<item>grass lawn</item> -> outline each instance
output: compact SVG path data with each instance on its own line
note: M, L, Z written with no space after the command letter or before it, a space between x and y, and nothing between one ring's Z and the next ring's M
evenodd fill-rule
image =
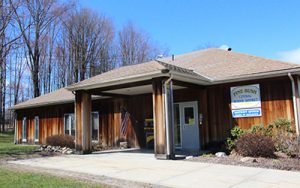
M84 187L88 188L93 187L100 187L102 186L86 183L81 182L74 180L65 178L61 178L49 175L38 174L34 173L22 172L18 172L11 170L6 167L1 167L0 165L0 187L7 188L16 188L20 187L25 188L31 188L36 187L43 188L54 187L52 188L61 187L67 188L70 187Z
M39 146L21 145L15 145L14 142L14 135L11 133L0 133L0 160L10 156L11 155L23 153L29 153L34 151Z
M72 179L62 178L54 176L44 174L32 173L24 171L25 172L20 172L15 169L10 169L6 166L1 166L1 162L0 164L0 188L16 188L20 187L25 188L40 187L44 188L51 187L89 187L100 187L100 186L92 184L77 181ZM25 145L14 145L14 135L11 133L0 133L0 161L5 161L10 159L14 156L19 156L21 158L26 158L34 152L39 146Z

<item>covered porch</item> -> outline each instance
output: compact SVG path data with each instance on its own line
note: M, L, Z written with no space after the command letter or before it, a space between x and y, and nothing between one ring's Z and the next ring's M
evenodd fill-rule
M83 154L92 152L92 139L91 114L96 105L100 108L103 113L100 113L100 128L103 134L101 136L102 144L118 144L124 140L134 147L147 148L151 147L151 136L154 138L153 149L156 158L165 159L172 159L175 155L175 149L182 150L187 149L200 151L201 145L201 125L205 123L203 118L206 107L204 103L206 96L206 92L203 86L199 85L188 79L168 74L168 76L160 77L120 84L101 87L97 87L75 90L75 115L76 133L75 137L76 143L76 150ZM110 97L106 100L114 100L113 104L105 105L105 101L97 103L92 103L92 95ZM127 130L124 135L123 117L126 113L130 114ZM105 111L112 107L112 117L105 116ZM113 127L108 128L106 124L113 124ZM182 137L190 138L183 141Z

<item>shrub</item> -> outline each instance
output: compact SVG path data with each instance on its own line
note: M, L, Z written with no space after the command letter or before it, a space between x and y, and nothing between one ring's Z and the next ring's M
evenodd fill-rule
M292 121L287 119L281 118L280 118L273 122L272 128L270 136L271 136L273 141L274 141L276 151L282 152L285 153L290 156L293 157L299 156L299 143L298 138L295 133L294 127Z
M288 132L293 133L294 131L293 126L291 125L293 125L291 120L283 118L280 118L274 121L274 128L277 128L275 129L280 130L284 132Z
M256 125L252 126L249 130L250 133L257 134L263 134L264 136L265 132L265 129L263 125L261 124Z
M261 134L257 134L249 133L242 136L236 141L236 145L235 150L236 148L237 153L243 156L258 157L274 157L275 147L274 148L274 143L270 137Z
M46 140L47 145L56 146L67 147L71 148L75 148L75 146L74 137L69 135L55 135L53 136L47 137Z
M235 144L236 140L240 138L242 135L246 134L246 131L237 126L235 126L235 127L231 129L230 134L231 132L231 136L228 139L227 137L226 146L229 151L230 151L234 149L235 148Z

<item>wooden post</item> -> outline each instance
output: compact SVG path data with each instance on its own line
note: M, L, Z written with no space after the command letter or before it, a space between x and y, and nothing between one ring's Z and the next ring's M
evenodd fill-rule
M171 125L172 118L171 120L172 115L169 118L170 112L166 113L166 103L169 107L169 103L168 97L163 96L167 94L164 93L164 87L163 82L164 84L165 79L162 80L153 80L152 84L153 88L153 111L154 133L154 147L155 157L159 159L171 159L174 157L173 148L173 136L171 133L174 131L169 129L169 133L165 132L167 131L166 127L168 121ZM170 149L169 153L167 153L167 144L169 144ZM167 142L166 137L167 133L168 134L169 142ZM173 126L169 126L170 129ZM167 99L168 101L164 101Z
M85 92L81 91L77 91L75 97L75 120L76 128L75 133L76 131L75 138L76 150L79 154L83 154L90 153L92 148L91 145L91 112L92 108L91 95Z

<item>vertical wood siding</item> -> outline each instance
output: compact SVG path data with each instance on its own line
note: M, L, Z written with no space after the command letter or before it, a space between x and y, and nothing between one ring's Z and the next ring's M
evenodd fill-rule
M174 102L198 101L198 105L199 113L203 113L203 124L199 126L201 147L204 148L218 142L223 141L229 136L230 130L233 126L237 125L245 129L257 124L262 124L266 126L278 118L283 118L294 119L293 111L291 83L287 76L282 78L259 80L235 83L210 86L204 89L183 89L174 91ZM147 118L153 118L153 111L152 94L139 95L124 98L112 99L96 100L92 102L92 111L99 111L99 132L101 142L103 146L117 146L119 141L127 140L132 147L145 147L144 120ZM28 141L33 143L34 137L34 116L38 115L40 119L40 127L39 142L44 144L46 138L51 135L58 134L64 134L64 121L63 117L65 113L74 113L74 103L58 105L22 110L16 110L17 116L18 135L17 133L18 142L21 143L22 135L22 119L25 115L28 120ZM262 117L236 118L232 118L230 106L231 101L230 96L230 87L235 86L247 85L248 84L260 84L261 97L262 103ZM126 136L125 138L120 135L121 115L120 111L121 107L125 107L130 114L130 120Z
M254 125L260 124L266 126L274 121L279 118L286 118L294 121L292 98L292 94L291 83L288 77L284 77L280 78L276 78L244 82L221 85L212 86L207 88L207 101L208 101L206 118L208 116L208 125L205 129L209 130L201 134L205 139L204 145L225 140L230 134L230 129L235 126L239 126L244 129L247 129ZM231 111L230 87L237 86L247 85L250 84L260 84L261 103L262 112L262 116L260 117L232 118Z
M74 111L74 105L72 104L65 104L63 105L59 105L42 107L38 108L19 110L16 111L17 115L17 125L18 127L17 142L20 143L22 142L22 121L23 117L27 117L27 142L32 144L33 142L34 144L34 117L37 116L39 117L39 143L43 145L46 141L46 137L57 134L64 134L64 119L63 117L65 113L73 113Z

